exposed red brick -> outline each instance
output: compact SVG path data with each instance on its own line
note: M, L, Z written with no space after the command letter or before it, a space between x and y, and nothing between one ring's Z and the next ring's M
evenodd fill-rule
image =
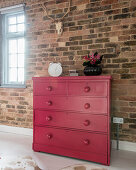
M33 120L33 97L32 76L48 76L48 66L50 62L61 62L63 67L63 72L62 76L69 76L69 69L76 69L81 76L84 75L83 72L84 67L82 65L82 56L88 54L90 51L93 52L97 51L104 56L102 63L103 67L103 75L112 75L112 100L111 98L112 103L111 112L112 116L123 117L126 121L123 125L120 131L120 140L136 141L136 138L133 137L135 127L132 123L136 117L136 104L135 106L136 98L136 92L135 88L136 80L136 48L135 50L136 42L136 16L135 12L136 2L135 0L103 0L99 1L93 0L72 0L71 9L70 13L63 18L64 31L62 35L58 36L55 28L55 24L43 12L41 5L41 1L36 0L34 1L26 1L27 31L26 30L27 47L28 54L26 58L27 67L26 68L26 88L24 89L0 88L0 124L32 128ZM69 4L67 0L49 0L44 2L48 9L49 14L55 18L61 18L67 10ZM22 3L22 0L2 0L0 3L0 8ZM115 131L113 126L112 137L115 138Z
M75 5L87 4L91 1L89 0L76 0L72 1L72 3L73 7Z
M119 1L117 0L102 0L101 4L104 5L117 3Z

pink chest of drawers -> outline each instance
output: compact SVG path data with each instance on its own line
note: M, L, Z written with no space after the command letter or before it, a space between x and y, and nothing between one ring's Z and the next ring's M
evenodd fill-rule
M82 76L80 77L59 77L55 78L51 77L38 77L33 78L33 91L34 97L33 101L34 113L33 140L33 150L38 151L72 157L100 163L108 165L110 164L110 82L111 76L85 76L87 77Z

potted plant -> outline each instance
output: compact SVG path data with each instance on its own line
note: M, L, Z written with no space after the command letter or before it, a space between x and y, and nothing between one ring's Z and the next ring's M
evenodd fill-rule
M85 66L84 70L84 74L88 76L91 75L100 75L102 73L102 69L100 65L103 57L103 55L100 56L98 53L99 52L96 52L92 54L89 53L86 57L85 55L83 58L85 61L83 62L83 66Z

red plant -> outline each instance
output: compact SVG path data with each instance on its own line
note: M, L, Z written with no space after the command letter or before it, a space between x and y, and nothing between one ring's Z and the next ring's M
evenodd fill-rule
M84 63L83 61L83 66L91 66L96 65L101 63L103 56L104 55L101 56L97 53L99 52L96 52L92 54L88 54L88 55L83 57L83 59L85 59Z

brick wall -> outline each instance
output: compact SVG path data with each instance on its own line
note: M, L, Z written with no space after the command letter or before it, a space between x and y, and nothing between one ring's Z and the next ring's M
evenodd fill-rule
M113 116L124 117L125 123L121 126L120 135L120 139L128 141L136 142L136 66L136 0L72 0L71 11L64 19L64 31L63 35L59 37L56 32L54 24L46 16L40 4L45 2L49 10L49 14L53 17L57 18L61 17L66 12L68 5L68 0L26 0L26 15L27 29L26 33L27 45L26 68L26 81L27 89L8 89L0 88L0 124L32 128L32 102L32 76L49 76L47 71L49 63L53 61L58 61L62 63L63 69L63 76L69 75L69 69L76 69L79 73L79 75L83 75L82 56L86 54L90 51L97 51L104 55L103 63L103 75L112 75L113 78L112 83L112 110L111 115ZM20 0L0 0L0 8L25 2ZM112 129L112 138L115 138L115 128L113 124Z

